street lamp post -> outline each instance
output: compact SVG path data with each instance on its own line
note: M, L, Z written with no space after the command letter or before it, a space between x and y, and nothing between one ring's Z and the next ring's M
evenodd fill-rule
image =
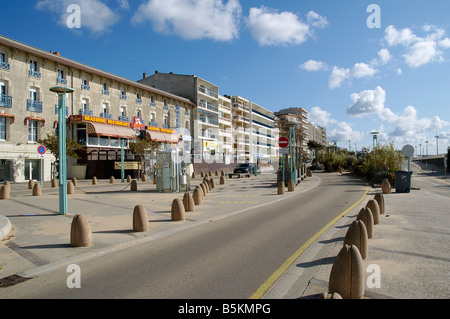
M436 133L435 139L436 137L436 155L439 155L438 148L438 141L439 137Z
M290 165L290 179L293 179L294 183L294 185L297 185L296 170L296 158L295 153L296 153L295 132L295 126L298 124L295 122L288 122L287 124L289 127L289 141Z
M53 87L49 90L58 94L58 132L59 154L59 215L65 215L68 213L67 208L67 187L66 180L67 176L66 159L66 97L66 93L73 93L74 89L67 87Z

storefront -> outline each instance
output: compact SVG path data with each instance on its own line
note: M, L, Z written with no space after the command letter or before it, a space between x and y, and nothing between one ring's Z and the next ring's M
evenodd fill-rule
M133 178L138 178L140 168L141 158L129 149L129 142L137 138L138 135L145 134L154 141L170 144L177 144L179 141L179 137L173 130L143 125L141 120L137 117L133 118L132 122L128 122L85 115L74 115L69 118L74 138L80 145L84 146L84 150L81 155L81 158L71 165L72 168L80 166L85 168L84 178L90 179L94 176L100 179L106 179L112 177L121 178L121 165L118 165L121 161L122 140L123 141L125 170L125 176L129 175Z

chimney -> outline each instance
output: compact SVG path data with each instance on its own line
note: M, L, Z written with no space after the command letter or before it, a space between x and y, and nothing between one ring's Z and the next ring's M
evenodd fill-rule
M147 73L143 73L143 78L145 79L147 77Z
M158 74L160 72L157 70L155 70L155 74Z

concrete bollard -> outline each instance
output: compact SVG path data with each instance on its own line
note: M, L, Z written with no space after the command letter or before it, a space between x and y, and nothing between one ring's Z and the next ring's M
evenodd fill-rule
M380 220L380 210L377 201L373 199L372 199L370 200L369 200L366 206L367 207L371 210L373 217L373 219L374 225L379 224Z
M345 245L338 254L332 266L329 281L329 293L338 293L344 299L361 299L364 294L364 279L363 262L358 248L354 245Z
M183 197L183 204L186 212L190 212L195 210L195 204L194 200L192 196L189 192L186 192Z
M144 183L146 180L146 176L144 173L141 178L141 179Z
M209 170L208 175L211 177L212 176L212 172L210 171Z
M57 183L57 179L53 178L51 180L51 186L52 188L56 188L58 184Z
M312 173L311 170L307 170L307 175L306 173L307 177L312 177Z
M72 181L69 181L67 185L67 194L74 194L74 186Z
M131 191L137 191L137 182L136 180L132 180L131 183L130 187Z
M7 185L5 182L4 186L1 187L0 192L0 200L8 200L10 197L10 186L9 182Z
M155 175L153 180L153 184L157 184L157 176Z
M203 177L204 177L204 172L202 170L200 176Z
M97 178L94 176L92 179L92 185L97 185Z
M295 190L295 184L293 180L291 178L288 182L288 192L291 192Z
M372 238L374 234L374 230L373 215L369 208L365 207L363 207L358 214L356 219L359 220L361 220L365 225L367 232L367 234L368 238Z
M219 174L217 170L215 172L215 176L219 176Z
M148 216L145 207L141 204L137 204L139 205L136 205L133 211L133 231L138 232L144 232L148 230L149 228Z
M219 180L220 184L220 185L224 185L226 182L225 183L225 179L224 175L221 175L220 178L220 182Z
M360 253L363 260L367 258L368 254L368 236L366 228L364 222L360 220L354 220L351 224L346 233L344 240L344 245L355 245L358 249Z
M331 294L326 292L324 293L320 296L320 299L344 299L336 292Z
M225 176L225 174L224 170L221 170L221 176Z
M385 177L382 181L382 193L385 194L391 194L391 186L389 182Z
M173 200L171 210L171 219L174 221L184 221L185 219L185 209L181 199L177 198Z
M111 176L110 179L110 183L113 184L115 183L115 179L114 176Z
M33 180L29 180L28 185L28 189L33 189L34 185L34 181Z
M205 195L208 193L209 193L209 186L207 181L203 181L205 182L202 182L203 187L204 185Z
M127 183L131 183L132 179L130 175L127 175L127 179L126 177Z
M384 198L383 194L379 193L378 193L376 194L375 194L374 198L377 202L379 206L380 210L380 215L384 214L385 212L385 205Z
M196 176L195 172L192 172L192 174L191 178L194 179Z
M85 215L81 214L76 214L72 221L71 227L70 242L71 246L76 247L86 247L92 245L92 235L90 227Z
M210 179L209 184L210 189L214 189L215 187L215 183L214 179Z
M78 180L74 177L73 176L71 180L74 186L78 186L77 181Z
M203 192L200 187L197 186L194 190L193 195L194 204L197 205L201 205L203 198Z
M41 188L40 183L35 183L34 187L33 185L32 195L35 196L41 196L42 192Z
M285 186L283 182L282 181L278 183L278 187L277 192L278 195L284 195L285 193Z

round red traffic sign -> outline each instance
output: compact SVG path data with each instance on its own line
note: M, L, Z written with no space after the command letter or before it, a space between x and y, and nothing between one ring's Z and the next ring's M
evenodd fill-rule
M289 139L286 137L283 136L279 138L278 143L279 147L281 148L285 148L289 146Z
M44 155L46 152L46 147L44 145L40 145L38 148L38 152L40 155Z

